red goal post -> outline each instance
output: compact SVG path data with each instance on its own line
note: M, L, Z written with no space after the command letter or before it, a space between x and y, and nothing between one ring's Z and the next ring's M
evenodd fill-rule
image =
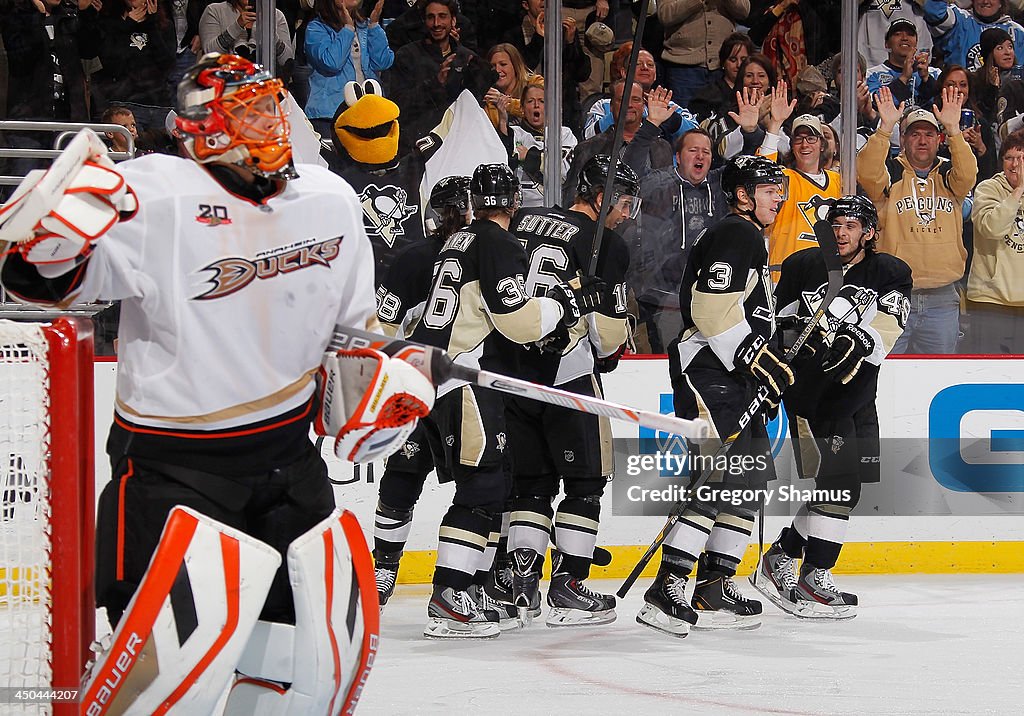
M3 695L2 713L77 713L76 703L38 704L14 703L13 689L78 689L95 630L95 603L93 593L94 517L93 338L90 320L62 317L46 323L0 321L0 509L0 676Z

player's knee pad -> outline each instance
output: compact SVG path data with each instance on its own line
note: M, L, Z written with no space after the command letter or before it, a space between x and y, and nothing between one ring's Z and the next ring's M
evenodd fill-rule
M831 505L836 507L844 508L848 514L859 503L862 485L859 474L844 474L837 476L833 476L826 480L820 479L816 481L815 490L824 493L821 498L811 500L807 506L813 510L817 506Z
M601 476L595 477L582 477L564 478L564 491L567 497L578 498L596 498L598 502L603 494L604 489L607 483L607 479Z
M558 494L559 488L559 481L557 475L551 474L549 475L515 475L514 482L513 499L520 495L533 497L542 496L546 496L552 499Z
M228 716L283 716L293 714L316 716L352 713L374 661L379 639L379 611L372 560L360 526L352 512L336 510L331 516L291 543L288 550L288 572L295 604L296 622L294 626L260 621L254 630L237 668L241 676L232 688L224 715Z
M471 476L457 481L453 500L453 504L471 509L478 508L491 513L500 513L510 493L510 483L503 470L497 468L492 470L481 471Z
M380 480L378 492L380 502L398 510L406 510L411 511L417 502L422 492L427 473L403 472L386 468Z
M211 714L227 685L259 615L281 560L279 552L266 544L188 508L176 507L170 513L150 565L115 631L109 649L99 656L87 675L82 713L91 716L106 714L149 714L170 706L168 713Z

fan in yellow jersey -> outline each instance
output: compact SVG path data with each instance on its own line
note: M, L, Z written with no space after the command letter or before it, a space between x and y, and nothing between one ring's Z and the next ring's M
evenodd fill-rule
M783 157L784 173L788 177L789 197L781 206L775 221L766 232L769 251L769 266L773 283L777 283L782 262L790 255L800 250L818 246L813 230L819 208L824 206L827 212L829 200L841 197L841 181L838 173L823 168L826 161L826 147L821 119L815 116L806 114L795 118L789 133L791 153ZM782 125L792 112L796 102L788 102L784 82L774 89L769 117L765 125L767 134L757 153L778 161L777 146Z

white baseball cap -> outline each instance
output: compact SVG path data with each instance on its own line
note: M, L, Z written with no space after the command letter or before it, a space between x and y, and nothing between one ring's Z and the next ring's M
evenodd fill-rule
M939 123L932 112L921 108L916 108L907 113L900 124L901 133L908 131L911 125L918 122L926 122L933 126L938 131L942 131Z

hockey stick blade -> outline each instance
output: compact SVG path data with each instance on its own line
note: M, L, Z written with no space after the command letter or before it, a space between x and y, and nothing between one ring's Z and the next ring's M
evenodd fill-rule
M407 361L423 373L436 388L449 379L459 380L501 392L578 411L602 416L648 428L678 435L697 441L705 439L710 431L707 422L701 419L688 420L625 406L598 398L579 394L508 376L455 364L441 349L348 327L336 326L334 336L329 347L334 350L349 348L371 347Z
M834 232L830 224L824 220L818 220L813 228L827 270L828 280L826 291L820 304L793 345L787 352L784 359L786 363L791 362L814 330L834 299L838 296L843 284L842 262L839 255ZM664 542L671 530L681 517L689 501L685 499L675 502L665 524L641 558L616 592L618 598L624 598L651 559ZM753 417L759 413L769 396L769 388L761 384L747 409L741 414L736 428L719 447L711 461L712 466L725 463L721 458L725 456ZM721 470L706 470L690 484L687 495L693 495Z
M94 156L106 153L106 148L94 131L83 127L41 177L30 175L19 184L7 205L0 212L0 241L4 247L11 243L20 243L32 238L39 221L56 208L64 196L65 192L87 160Z

